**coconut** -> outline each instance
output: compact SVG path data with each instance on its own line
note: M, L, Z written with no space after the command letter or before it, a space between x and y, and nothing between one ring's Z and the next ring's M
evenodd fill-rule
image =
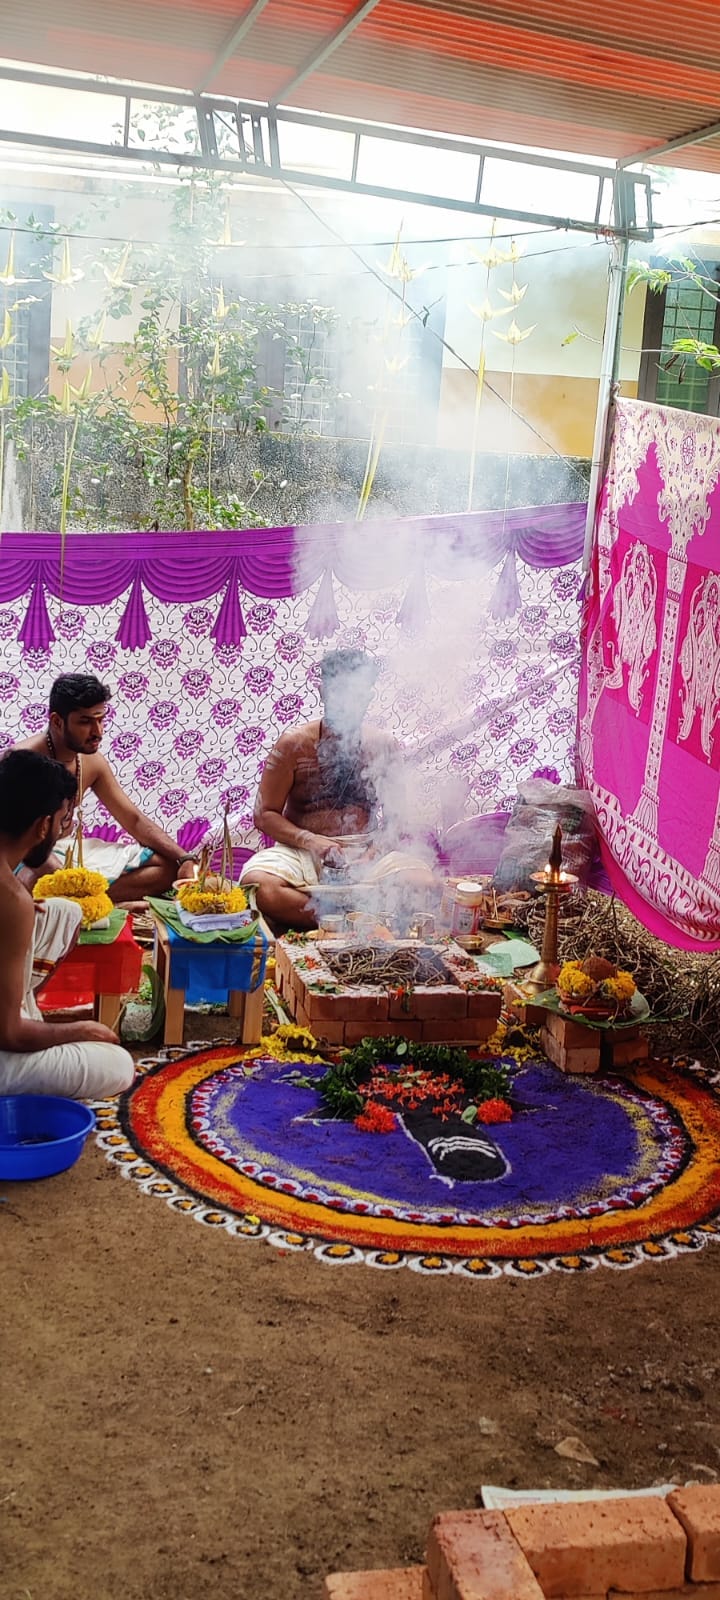
M607 960L601 957L590 956L581 962L581 970L596 983L602 983L605 979L617 977L617 967Z

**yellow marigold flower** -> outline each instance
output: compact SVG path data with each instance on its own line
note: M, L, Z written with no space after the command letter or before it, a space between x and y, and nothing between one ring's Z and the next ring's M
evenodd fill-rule
M200 887L198 880L189 880L179 886L177 892L177 900L184 910L193 915L207 915L236 914L247 909L248 901L244 892L239 886L227 891L216 889L204 889Z
M96 896L104 893L108 887L108 880L100 873L77 867L61 869L51 874L46 874L38 880L33 889L33 897L38 900L58 897L81 900L88 896Z
M633 997L636 991L636 986L634 980L630 974L620 970L615 977L606 979L601 986L601 991L604 996L615 1001L621 1005L627 1004Z
M312 1033L307 1029L295 1024L283 1024L277 1030L274 1036L275 1040L288 1045L296 1044L309 1050L318 1050L318 1043Z
M104 891L83 897L79 901L83 915L82 927L89 927L107 917L113 912L114 906L108 895Z
M317 1042L309 1031L293 1024L280 1026L272 1035L263 1035L256 1047L245 1053L244 1060L262 1059L267 1058L281 1062L317 1064L321 1051Z
M557 981L557 987L561 994L565 994L577 999L585 999L594 991L595 987L592 979L582 971L579 962L566 962L561 969Z

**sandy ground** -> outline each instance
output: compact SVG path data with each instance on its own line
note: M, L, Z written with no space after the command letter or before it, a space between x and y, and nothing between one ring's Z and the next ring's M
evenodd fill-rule
M43 1184L1 1187L3 1394L0 1410L0 1596L5 1600L293 1600L319 1596L323 1577L330 1570L409 1563L421 1558L429 1520L440 1509L473 1506L483 1481L522 1486L641 1486L671 1478L714 1477L720 1467L717 1332L720 1303L720 1248L624 1273L602 1269L573 1278L478 1283L321 1265L313 1259L215 1233L140 1192L91 1145L73 1171ZM566 1435L579 1435L601 1463L597 1469L561 1460L552 1447Z

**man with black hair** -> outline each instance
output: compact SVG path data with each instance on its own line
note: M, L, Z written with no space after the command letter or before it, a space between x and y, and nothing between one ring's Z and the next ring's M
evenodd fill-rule
M66 767L76 780L80 816L84 797L91 789L124 832L137 842L131 845L86 838L83 844L84 865L101 873L109 880L109 897L117 904L134 904L148 895L161 894L178 878L193 876L192 859L166 832L145 816L120 786L105 758L99 752L111 690L94 676L65 673L52 684L49 702L49 722L46 730L17 747L45 755ZM23 881L30 885L30 875L23 874ZM53 861L51 870L61 863Z
M245 865L240 876L243 886L255 888L256 904L276 932L317 927L317 913L312 891L326 878L335 875L366 884L410 883L424 891L433 880L427 862L394 847L401 841L409 812L402 750L390 736L366 721L378 673L378 664L361 650L349 649L327 653L321 663L322 718L283 734L266 759L254 812L255 827L274 843L256 853Z
M12 751L0 761L0 1093L53 1094L75 1098L102 1098L119 1093L131 1084L135 1072L132 1058L109 1028L95 1021L45 1022L34 998L57 964L76 942L82 915L78 903L59 898L35 904L15 873L21 861L34 870L44 866L71 814L76 792L76 779L63 765L31 751Z

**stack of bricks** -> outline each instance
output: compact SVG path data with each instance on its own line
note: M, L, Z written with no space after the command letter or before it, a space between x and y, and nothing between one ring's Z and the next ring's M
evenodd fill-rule
M437 1517L431 1527L425 1567L334 1575L325 1582L325 1600L720 1600L720 1486L699 1486L672 1492L666 1500L658 1496L623 1497L614 1500L522 1505L503 1511L451 1512Z
M294 1022L309 1029L315 1037L331 1045L352 1046L365 1037L395 1036L418 1042L476 1045L490 1037L496 1028L502 1005L501 991L480 989L477 968L460 947L448 942L433 952L446 970L447 982L439 985L414 985L402 996L379 986L353 986L338 982L324 956L348 950L347 942L339 939L313 943L294 943L281 938L275 945L276 982L281 999ZM419 947L415 941L397 941L394 949L417 953Z
M584 1025L581 1020L560 1015L534 1003L531 997L524 994L519 983L507 983L504 990L504 1002L509 1015L523 1025L540 1027L540 1043L547 1058L562 1071L573 1074L588 1074L602 1071L612 1071L649 1059L649 1045L638 1024L600 1030Z

